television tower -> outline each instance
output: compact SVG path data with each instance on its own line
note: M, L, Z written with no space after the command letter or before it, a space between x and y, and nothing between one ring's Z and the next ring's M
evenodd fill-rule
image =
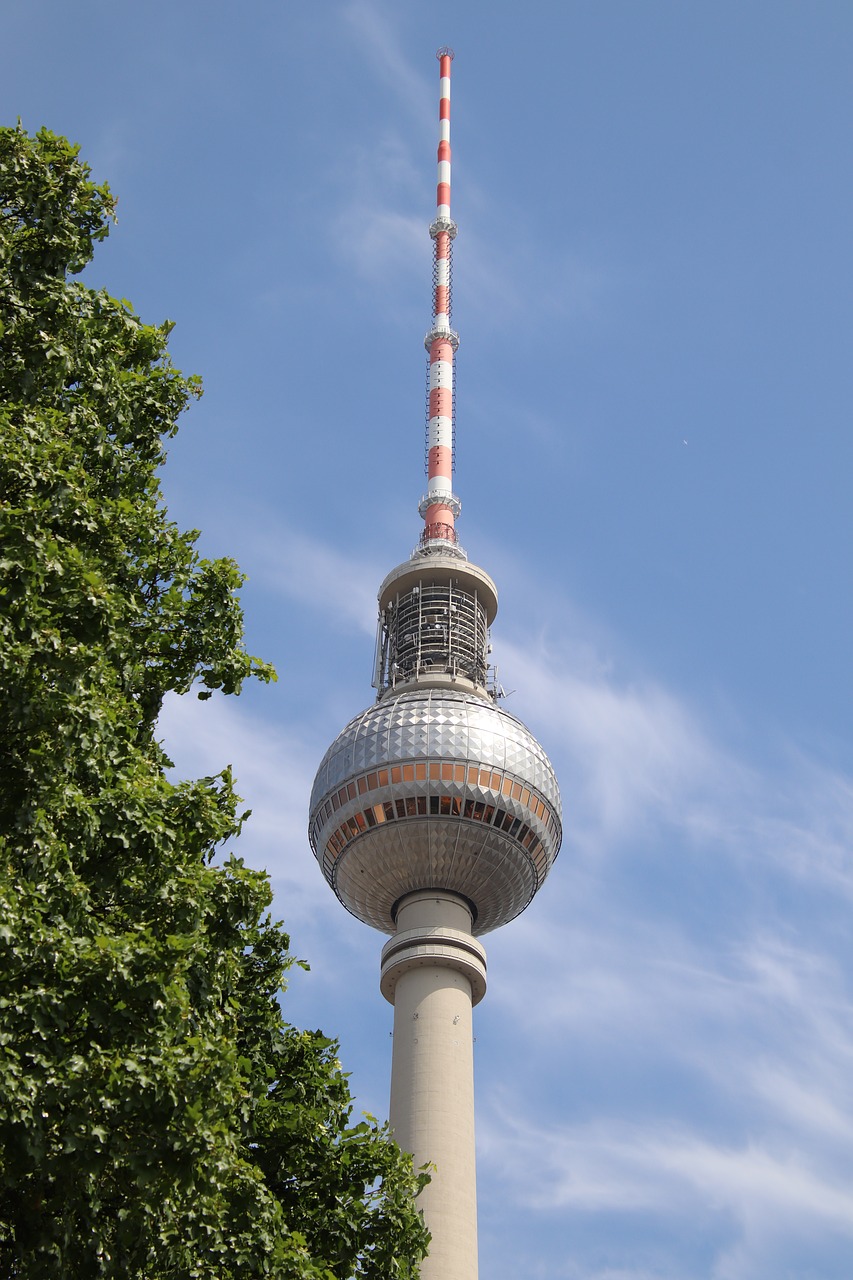
M455 524L461 505L452 488L455 437L454 374L458 337L451 327L451 254L457 228L450 215L450 79L452 50L441 48L437 212L429 231L434 243L433 321L424 341L430 358L427 424L427 490L418 507L425 524L412 556L389 573L381 585L374 679L377 701L348 724L327 751L316 776L310 802L309 839L325 877L346 909L391 938L382 949L380 989L394 1007L390 1121L399 1146L435 1169L420 1199L433 1242L421 1273L424 1280L477 1280L477 1249L472 1010L486 991L486 955L478 937L516 917L531 902L557 856L562 837L560 791L549 759L529 730L502 707L489 660L489 629L497 612L497 590L487 573L470 563L458 542Z

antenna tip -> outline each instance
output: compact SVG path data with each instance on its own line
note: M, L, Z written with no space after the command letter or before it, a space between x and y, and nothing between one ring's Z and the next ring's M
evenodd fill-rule
M438 48L436 56L439 60L447 55L452 61L455 56L452 48L445 46Z

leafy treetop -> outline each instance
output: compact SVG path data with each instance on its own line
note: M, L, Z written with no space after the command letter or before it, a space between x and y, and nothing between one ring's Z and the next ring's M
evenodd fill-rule
M179 416L201 386L172 367L166 346L170 325L146 326L129 305L75 279L109 229L116 205L107 186L94 184L75 147L44 129L32 138L20 127L0 130L0 730L4 747L0 776L0 1273L17 1277L279 1277L297 1280L414 1277L429 1240L413 1200L423 1180L380 1126L351 1121L352 1101L331 1040L284 1024L277 998L292 960L287 935L268 918L269 880L234 857L212 860L243 822L230 773L175 785L166 775L169 762L155 736L156 718L167 692L237 693L246 677L273 678L272 668L245 652L237 565L198 556L195 532L179 532L164 509L156 473Z

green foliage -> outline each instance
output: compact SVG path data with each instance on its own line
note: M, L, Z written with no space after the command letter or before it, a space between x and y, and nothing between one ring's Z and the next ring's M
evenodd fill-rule
M234 857L214 863L215 851L238 833L243 819L229 773L175 786L165 775L169 762L155 738L155 722L166 692L237 693L246 677L275 678L270 667L245 653L237 592L243 578L231 560L205 561L165 513L156 474L179 415L201 387L172 367L165 347L170 325L145 326L128 304L73 280L108 231L115 204L107 187L95 185L71 144L43 130L32 139L21 128L0 130L0 769L0 1274L16 1277L277 1277L310 1280L413 1278L428 1241L413 1199L423 1181L380 1126L351 1122L352 1101L331 1040L286 1026L277 1001L292 960L287 936L268 918L269 881Z

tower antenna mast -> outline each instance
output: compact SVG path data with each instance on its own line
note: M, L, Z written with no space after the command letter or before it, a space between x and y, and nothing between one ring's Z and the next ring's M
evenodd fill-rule
M429 357L428 399L426 433L428 488L418 507L425 524L421 540L422 549L456 547L458 542L455 523L462 507L452 488L455 439L455 356L459 343L458 335L451 327L452 288L452 249L457 227L451 216L450 79L453 50L443 46L437 53L440 65L439 136L437 163L436 217L429 228L433 243L433 325L424 340Z

